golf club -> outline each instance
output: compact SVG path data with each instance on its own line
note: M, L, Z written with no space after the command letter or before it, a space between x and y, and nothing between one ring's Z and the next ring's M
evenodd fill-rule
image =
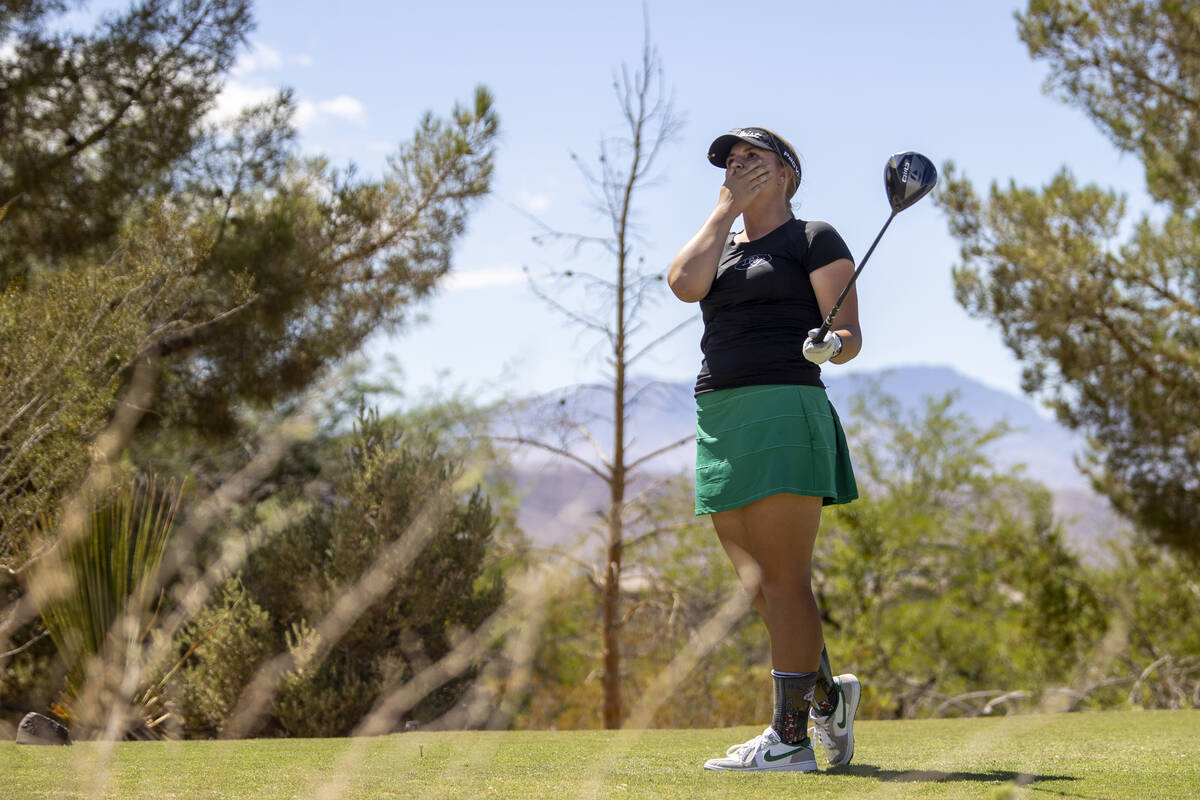
M813 341L821 342L832 325L844 300L894 217L901 211L915 204L933 188L937 180L937 171L930 159L916 152L906 151L892 155L885 166L885 188L892 212L828 314Z

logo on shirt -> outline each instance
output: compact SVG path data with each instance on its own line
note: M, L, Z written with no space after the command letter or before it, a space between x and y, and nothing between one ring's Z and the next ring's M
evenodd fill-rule
M772 256L769 254L754 254L746 257L733 265L733 268L740 271L748 271L753 268L758 267L769 267L772 262Z

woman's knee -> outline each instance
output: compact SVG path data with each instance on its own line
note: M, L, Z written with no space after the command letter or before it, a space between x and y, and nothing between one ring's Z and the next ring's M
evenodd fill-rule
M764 573L761 579L760 587L764 600L769 607L815 606L815 600L809 580L792 577L782 579Z

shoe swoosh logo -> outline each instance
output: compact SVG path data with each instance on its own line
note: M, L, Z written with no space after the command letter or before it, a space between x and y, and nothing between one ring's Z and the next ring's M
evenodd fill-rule
M838 727L844 727L846 723L846 698L844 692L841 692L839 707L840 709L840 719L838 723Z
M763 754L764 760L771 762L777 761L807 749L802 746L777 755L772 753L769 751Z

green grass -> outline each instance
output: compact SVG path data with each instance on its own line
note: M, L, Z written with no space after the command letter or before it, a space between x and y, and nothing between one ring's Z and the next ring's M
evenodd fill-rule
M857 753L850 768L824 770L817 775L712 773L700 769L702 761L759 732L755 729L678 731L476 732L415 732L362 740L260 740L224 742L120 743L110 748L90 742L55 748L0 744L0 796L14 800L29 798L338 798L514 798L518 800L549 798L832 798L1064 798L1153 800L1200 797L1200 711L1054 714L987 719L860 722L856 727Z

